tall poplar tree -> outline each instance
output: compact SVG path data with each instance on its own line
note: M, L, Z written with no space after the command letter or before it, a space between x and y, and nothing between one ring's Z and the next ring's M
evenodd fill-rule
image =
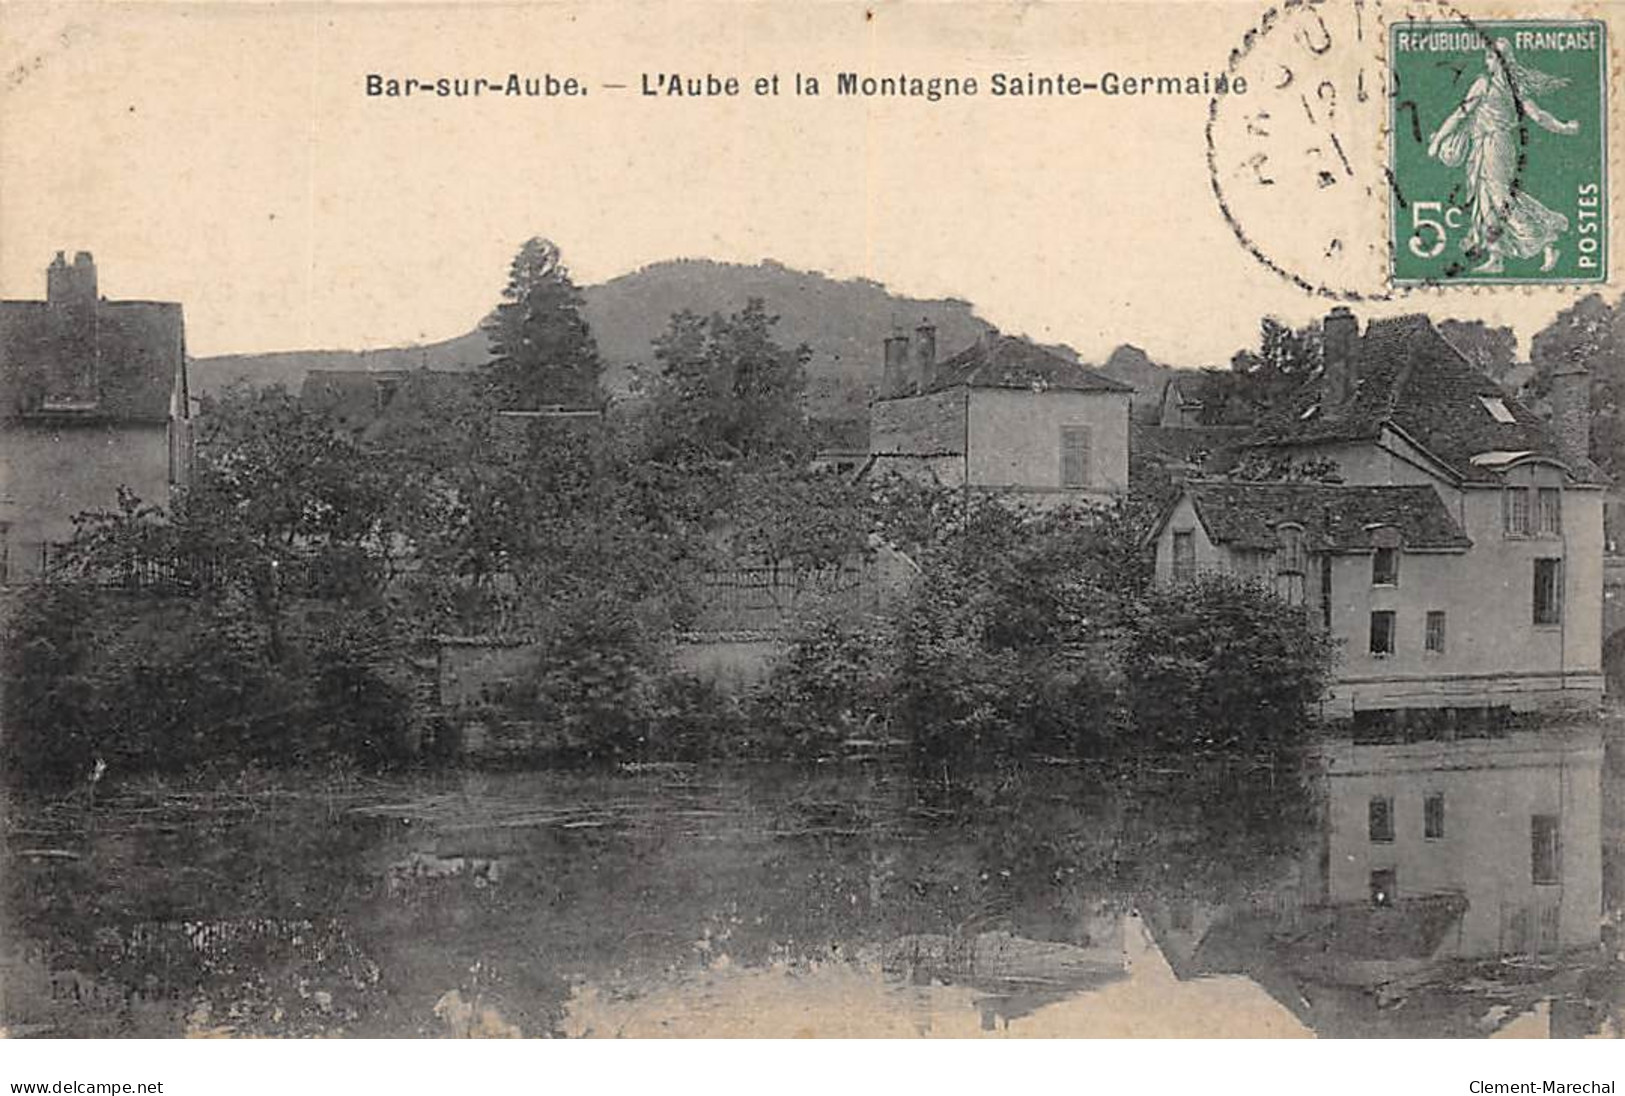
M501 304L485 326L493 356L487 368L500 406L512 409L533 409L550 405L591 406L602 403L601 360L589 326L581 314L584 299L561 260L557 245L537 236L525 242L514 259Z

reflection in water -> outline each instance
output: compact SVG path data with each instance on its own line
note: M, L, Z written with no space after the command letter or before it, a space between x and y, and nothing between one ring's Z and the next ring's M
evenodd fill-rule
M0 1015L10 1034L89 1035L1189 1035L1588 1033L1618 1025L1617 965L1603 964L1598 914L1620 898L1603 892L1605 769L1598 739L1522 737L1495 741L1324 748L1306 764L1032 766L956 780L876 766L823 770L759 767L708 773L441 775L374 783L193 792L167 785L125 789L89 817L74 804L8 802Z
M1616 964L1603 963L1602 781L1604 756L1600 738L1570 734L1515 735L1507 739L1378 746L1330 745L1317 752L1314 782L1321 813L1313 850L1298 875L1302 883L1241 905L1160 906L1158 922L1164 947L1187 977L1218 971L1244 971L1289 1004L1295 1014L1323 1035L1481 1035L1496 1032L1528 1014L1559 1018L1566 1035L1595 1031L1618 1006L1602 980Z

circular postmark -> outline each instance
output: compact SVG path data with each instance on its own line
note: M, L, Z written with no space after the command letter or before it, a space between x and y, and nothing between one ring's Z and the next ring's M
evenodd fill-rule
M1578 119L1560 119L1536 103L1536 92L1568 83L1520 63L1498 23L1480 24L1442 0L1321 2L1285 0L1265 11L1228 57L1227 74L1245 80L1250 94L1211 97L1205 135L1211 187L1221 213L1240 245L1270 271L1308 293L1345 301L1387 300L1407 288L1511 280L1561 280L1508 277L1507 259L1550 271L1562 236L1583 247L1572 214L1549 209L1525 190L1532 127L1562 136L1579 132ZM1409 70L1395 65L1391 43L1406 52ZM1413 177L1426 179L1426 187L1407 188Z

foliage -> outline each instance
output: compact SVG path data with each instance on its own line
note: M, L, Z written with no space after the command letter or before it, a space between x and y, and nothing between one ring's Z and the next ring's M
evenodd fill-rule
M649 640L652 630L639 620L635 608L611 590L556 601L552 618L543 622L536 636L532 663L519 679L499 692L497 704L535 728L528 742L517 744L518 751L584 761L640 758L655 709L657 680L662 666L661 653Z
M1609 304L1601 295L1591 294L1557 315L1549 326L1533 337L1531 357L1537 369L1529 388L1539 398L1549 398L1551 377L1559 365L1577 362L1589 370L1591 381L1591 413L1590 454L1594 463L1616 480L1625 473L1625 372L1625 296Z
M1101 747L1114 733L1116 717L1111 704L1111 642L1143 577L1138 552L1121 514L1066 507L1044 511L1019 510L994 500L975 500L967 508L964 520L921 556L922 573L898 630L892 720L922 755L947 759L1036 750L1071 753Z
M1238 481L1259 482L1320 483L1338 484L1344 482L1338 464L1329 458L1312 458L1294 459L1291 454L1262 450L1247 450L1227 473L1229 477Z
M1231 397L1260 412L1279 405L1317 369L1322 361L1323 339L1319 321L1313 322L1301 328L1294 328L1272 317L1266 317L1261 321L1259 350L1245 349L1234 355L1231 362L1232 372L1239 380L1239 389Z
M1149 590L1138 605L1128 637L1125 665L1138 738L1147 748L1172 747L1251 752L1293 744L1311 719L1328 682L1335 652L1331 640L1311 623L1303 607L1291 605L1260 585L1225 576L1207 576L1191 582Z
M776 749L798 756L830 756L845 742L855 738L878 738L884 734L895 671L892 630L887 621L858 614L815 612L799 623L788 649L749 708L753 722L771 733Z
M659 367L657 375L642 380L654 407L647 433L651 456L668 463L685 464L706 458L728 461L772 459L804 460L810 453L810 437L801 406L810 351L805 345L789 351L775 343L771 332L779 317L768 314L761 298L751 298L739 313L705 317L686 311L675 314L666 333L656 340L654 355Z
M1465 321L1447 318L1438 324L1439 332L1476 368L1498 381L1502 380L1515 363L1518 343L1516 333L1511 327L1503 325L1492 327L1481 320Z
M596 406L603 402L600 380L602 366L595 340L581 312L584 301L553 242L537 237L526 241L513 261L503 301L485 327L493 356L486 369L500 407L533 409L551 405Z

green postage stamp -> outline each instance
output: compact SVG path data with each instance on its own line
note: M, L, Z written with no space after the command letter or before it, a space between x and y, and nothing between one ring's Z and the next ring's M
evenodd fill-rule
M1402 23L1391 26L1390 195L1392 275L1396 284L1567 283L1604 282L1607 276L1607 52L1603 22L1550 20Z

